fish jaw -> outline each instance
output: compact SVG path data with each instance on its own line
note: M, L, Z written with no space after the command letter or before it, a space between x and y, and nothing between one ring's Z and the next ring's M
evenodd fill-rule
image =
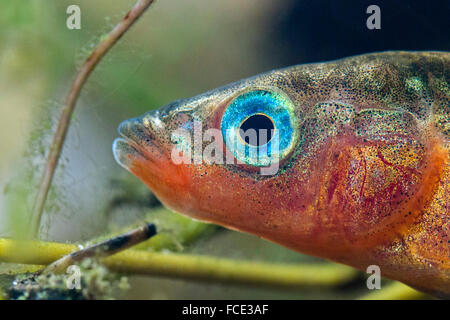
M153 137L154 133L144 126L141 116L140 118L134 118L124 121L119 126L118 131L122 137L116 139L113 143L113 154L116 160L121 166L130 171L135 162L145 162L150 166L155 167L157 164L157 160L162 161L165 156Z
M187 169L181 166L177 166L171 161L170 154L170 146L164 138L168 135L165 126L157 116L157 112L149 112L140 117L130 119L122 122L117 129L121 137L114 140L112 148L113 154L117 163L136 176L146 184L165 205L175 210L184 212L186 210L185 205L180 208L180 203L185 204L189 204L188 197L189 189L187 185L187 181L190 175Z

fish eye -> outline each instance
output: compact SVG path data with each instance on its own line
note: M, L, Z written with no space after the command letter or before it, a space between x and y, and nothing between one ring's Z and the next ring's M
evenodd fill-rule
M259 146L263 145L271 140L273 132L275 128L273 121L269 116L265 114L259 113L250 116L243 121L240 126L239 134L241 138L246 143L252 146ZM250 136L245 134L250 130L254 130L256 134L256 141L251 141ZM266 133L265 140L262 133Z
M253 90L241 94L232 100L226 108L222 117L221 124L221 129L225 144L237 160L248 165L260 167L269 165L279 161L286 157L293 149L297 140L298 128L294 105L287 95L279 91L259 90Z

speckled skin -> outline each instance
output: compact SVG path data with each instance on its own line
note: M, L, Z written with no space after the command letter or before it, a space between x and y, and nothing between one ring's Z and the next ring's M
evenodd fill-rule
M449 170L450 110L449 102L450 52L385 52L358 56L331 62L296 66L259 75L189 99L180 100L142 116L122 123L119 130L126 139L117 139L114 145L116 160L145 182L164 204L182 214L260 236L295 250L350 265L363 270L373 264L380 266L382 275L405 283L440 297L450 297L450 255ZM298 140L293 151L280 163L280 170L274 176L262 176L250 166L209 164L174 165L170 157L172 146L170 136L172 131L194 119L203 121L203 130L220 127L221 116L229 103L241 93L257 89L280 90L293 101L298 121Z

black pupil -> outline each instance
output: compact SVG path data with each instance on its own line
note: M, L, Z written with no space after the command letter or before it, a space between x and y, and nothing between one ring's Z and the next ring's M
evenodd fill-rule
M259 146L263 145L271 140L272 136L272 130L274 130L274 125L271 119L267 116L263 114L256 114L249 117L241 124L240 131L240 135L243 140L248 144L254 146ZM256 142L255 137L254 133L256 133ZM247 131L251 129L251 131Z

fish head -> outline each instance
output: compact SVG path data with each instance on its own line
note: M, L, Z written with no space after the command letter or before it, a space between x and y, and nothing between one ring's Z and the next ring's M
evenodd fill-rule
M119 131L122 137L115 140L113 150L116 161L142 180L166 206L178 212L199 220L218 224L233 229L251 233L305 253L346 262L364 251L388 240L410 226L431 196L444 160L434 141L432 134L426 134L417 117L405 109L392 107L393 103L372 93L379 89L371 73L358 72L359 79L349 83L348 72L355 63L350 61L346 64L317 64L274 71L235 83L189 99L183 99L120 124ZM244 134L250 129L257 130L257 138Z

